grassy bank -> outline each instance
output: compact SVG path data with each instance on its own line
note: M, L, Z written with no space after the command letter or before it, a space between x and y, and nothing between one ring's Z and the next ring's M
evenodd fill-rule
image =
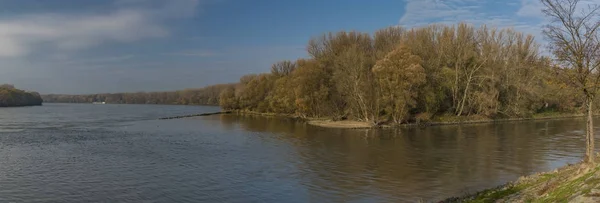
M455 202L469 202L476 203L499 202L538 202L542 203L559 202L600 202L600 164L591 165L580 163L579 164L569 165L553 171L536 174L529 176L520 178L516 181L496 188L485 190L468 196L450 198L443 201L448 203Z

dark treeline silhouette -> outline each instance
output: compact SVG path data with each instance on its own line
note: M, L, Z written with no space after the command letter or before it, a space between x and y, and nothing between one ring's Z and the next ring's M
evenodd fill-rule
M220 105L225 109L254 111L258 112L291 114L304 117L327 117L337 119L349 119L375 123L387 122L400 123L437 118L475 117L494 118L528 117L537 113L554 112L580 112L583 99L568 82L556 76L558 67L540 53L539 46L531 35L526 35L510 29L496 29L485 26L477 27L466 24L451 25L436 25L408 30L400 27L391 27L376 31L373 35L354 31L330 33L311 39L307 47L310 58L275 63L269 73L243 76L237 85L227 87L220 95Z
M39 93L35 92L27 92L22 90L16 89L13 85L5 84L0 86L0 107L8 107L29 106L42 105L42 99Z
M197 89L188 89L179 91L163 92L148 92L126 93L112 93L100 94L78 95L68 95L56 94L42 95L45 102L62 103L82 103L103 102L117 104L170 104L193 105L219 105L219 95L224 89L234 86L231 84L219 84Z

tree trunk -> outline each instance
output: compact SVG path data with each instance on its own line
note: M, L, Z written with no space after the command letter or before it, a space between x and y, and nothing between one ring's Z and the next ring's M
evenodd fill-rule
M461 116L463 111L467 96L471 81L472 77L472 74L468 74L470 75L468 76L466 86L462 96L462 100L460 101L459 102L459 108L457 112L457 116Z
M454 87L452 87L453 101L453 107L454 109L458 109L458 100L459 82L459 76L458 65L455 65L455 78Z
M592 106L593 102L593 97L588 95L587 98L587 106L586 104L587 111L586 132L586 162L589 163L594 163L594 138L593 117L593 110Z

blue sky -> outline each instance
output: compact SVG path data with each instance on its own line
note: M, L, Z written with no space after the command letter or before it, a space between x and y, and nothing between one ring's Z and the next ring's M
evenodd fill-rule
M434 23L444 23L469 22L477 25L484 23L499 27L510 27L532 34L541 39L540 26L543 21L538 0L360 0L305 0L301 1L267 0L256 1L242 0L57 0L50 1L33 0L0 0L0 83L11 83L20 88L47 93L65 93L69 94L174 90L188 88L195 88L217 83L236 82L241 75L268 72L272 63L281 60L292 60L306 56L305 45L310 38L329 31L352 30L371 32L384 27L400 25L408 28Z

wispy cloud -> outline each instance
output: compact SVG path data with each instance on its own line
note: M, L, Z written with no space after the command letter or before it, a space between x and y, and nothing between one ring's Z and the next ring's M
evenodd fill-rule
M66 64L73 65L90 64L99 64L114 63L118 63L132 59L136 57L136 55L130 54L129 55L113 56L90 58L75 60L68 60L63 63Z
M539 0L522 0L520 9L518 10L517 15L523 17L530 17L543 19L544 18L544 14L542 12L543 6Z
M206 50L202 50L198 51L186 51L170 53L165 53L164 55L182 56L199 57L210 57L217 56L218 54L217 52Z
M405 0L407 4L405 13L399 21L401 25L409 27L421 26L433 23L452 24L463 22L479 25L485 24L501 28L513 28L519 31L534 35L539 39L543 39L541 32L544 17L541 11L542 7L538 0L508 0L504 1L486 0Z
M142 39L164 37L169 35L169 31L165 21L171 18L190 16L199 4L199 0L179 0L175 1L161 0L121 0L116 2L114 11L100 14L66 14L62 13L26 14L4 18L0 18L0 57L14 57L25 56L41 50L51 50L68 51L85 49L105 43L119 43L136 41Z

